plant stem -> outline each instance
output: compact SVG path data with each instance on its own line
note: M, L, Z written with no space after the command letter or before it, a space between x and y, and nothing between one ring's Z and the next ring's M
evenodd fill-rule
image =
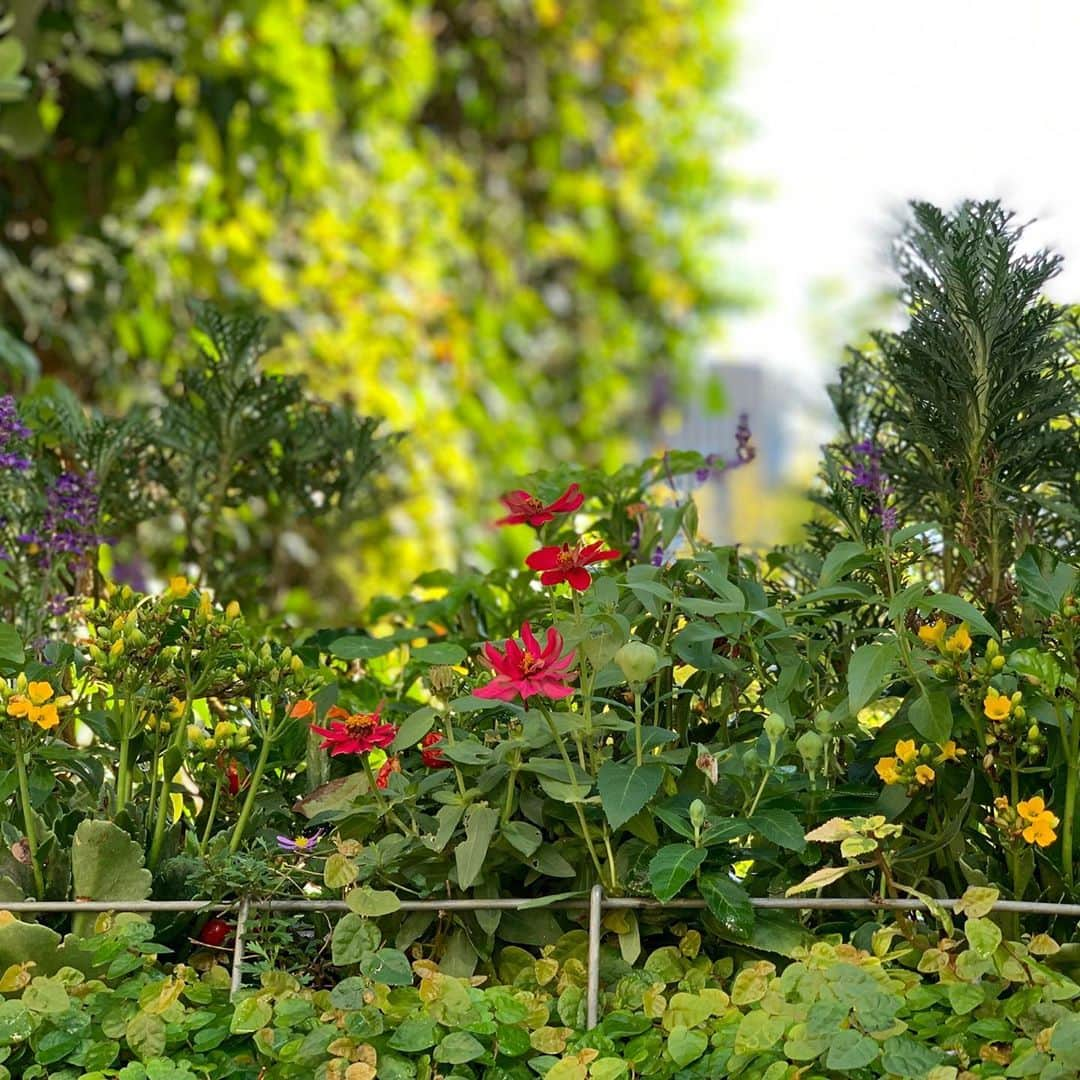
M636 684L633 691L634 695L635 744L635 758L637 766L641 766L643 762L642 735L642 714L640 689Z
M39 900L44 899L45 890L42 870L38 856L36 830L30 796L29 785L23 746L21 730L16 726L15 733L15 754L21 807L24 821L24 826L35 885Z
M590 834L580 799L580 789L574 768L564 742L550 713L546 708L541 707L540 710L546 721L566 767L573 796L573 803L581 826L583 837L591 857L599 879L602 883L604 877L601 864ZM612 883L614 886L614 866L611 870Z
M199 847L199 854L204 855L212 834L224 781L224 774L219 772L215 785L207 820Z
M1066 753L1066 777L1065 800L1062 815L1062 853L1063 875L1067 887L1071 890L1074 884L1074 859L1073 838L1076 807L1078 772L1078 758L1080 758L1080 726L1075 715L1066 721L1063 709L1058 705L1056 709Z
M670 607L659 650L660 657L666 657L670 637L672 630L676 613L676 605L673 601ZM667 669L661 665L654 678L654 726L660 726L660 713L661 681Z
M229 843L229 853L236 853L242 841L255 805L260 785L265 772L274 735L273 723L268 723L264 730L263 737L255 767L251 774L247 793Z
M509 822L512 814L518 763L519 763L519 755L515 754L509 768L509 772L507 780L507 789L501 819L503 826Z
M118 815L126 806L130 798L130 778L129 749L130 737L123 735L120 741L116 779L116 806L115 811Z

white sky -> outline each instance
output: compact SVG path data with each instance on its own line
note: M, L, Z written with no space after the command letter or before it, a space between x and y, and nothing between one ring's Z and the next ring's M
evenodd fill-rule
M1029 233L1036 245L1051 245L1066 255L1066 268L1050 290L1055 299L1080 301L1080 3L1068 0L746 0L737 28L741 65L732 96L755 130L729 163L739 174L771 183L772 195L740 213L746 236L739 247L736 266L763 296L760 310L732 323L722 353L757 360L815 394L841 353L842 337L826 353L812 332L811 287L824 278L840 283L847 303L863 301L890 279L882 274L887 241L906 200L914 196L949 205L962 197L999 197L1023 219L1039 218Z

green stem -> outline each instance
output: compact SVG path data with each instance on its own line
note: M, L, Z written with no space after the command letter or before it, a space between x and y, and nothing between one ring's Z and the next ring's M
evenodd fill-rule
M230 839L229 852L234 853L239 849L250 820L267 765L274 732L272 723L268 723L264 731L259 754L255 767L250 776L248 791Z
M634 691L634 711L635 733L635 758L637 766L642 766L643 762L642 735L642 720L641 697L640 690L635 684Z
M507 780L507 789L501 819L501 823L504 825L510 821L513 808L516 780L520 755L515 753L509 768L509 774Z
M224 781L224 772L219 772L217 777L204 831L199 847L199 855L204 854L210 840L218 809Z
M464 780L457 763L452 761L453 770L455 775L460 795L465 799L467 796L467 790ZM444 718L444 724L446 737L448 745L452 747L455 743L454 733L449 711Z
M654 678L654 715L653 722L654 726L660 727L660 715L661 681L668 669L662 666L657 672ZM666 657L676 613L676 604L672 603L668 615L659 650L660 657Z
M130 799L130 775L129 752L130 737L123 735L120 741L116 779L116 814L122 812Z
M39 861L36 830L30 796L28 777L20 728L15 728L15 752L20 800L35 886L39 900L44 900L45 890L42 869Z
M1080 758L1080 724L1074 715L1067 724L1060 705L1056 710L1066 746L1066 777L1065 800L1062 815L1062 852L1063 874L1066 885L1071 891L1074 885L1074 856L1073 839L1078 779L1078 758Z
M574 768L564 742L550 713L546 708L541 707L540 710L546 721L566 767L573 796L573 803L581 826L583 837L600 881L604 878L602 867L590 834L580 799L581 794ZM611 869L611 880L614 887L614 865Z

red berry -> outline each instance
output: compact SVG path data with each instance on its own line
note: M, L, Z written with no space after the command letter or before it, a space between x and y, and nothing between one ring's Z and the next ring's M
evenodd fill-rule
M200 943L210 946L221 946L232 931L230 924L219 918L212 918L204 924L197 937Z

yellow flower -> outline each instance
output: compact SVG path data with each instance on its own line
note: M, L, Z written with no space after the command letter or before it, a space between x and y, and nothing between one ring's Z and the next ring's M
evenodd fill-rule
M921 764L915 768L915 778L920 785L925 785L931 783L935 778L934 770L929 765Z
M875 770L881 779L887 784L895 784L900 782L901 778L897 768L897 759L894 757L883 757L876 763Z
M1043 847L1048 847L1058 838L1054 828L1059 824L1059 820L1052 812L1044 811L1036 816L1029 826L1023 830L1022 834L1025 841Z
M944 650L957 655L965 653L970 650L972 644L972 640L966 623L961 622L944 644Z
M926 624L920 627L918 631L918 636L923 643L934 647L940 650L944 643L946 628L946 624L943 619L938 618L932 625Z
M984 713L987 718L996 721L1002 721L1008 717L1012 708L1012 703L1010 697L997 691L994 687L989 687L984 700Z
M898 759L903 763L908 764L916 758L918 752L914 740L902 740L897 742L894 751Z
M56 727L59 723L58 707L67 704L70 699L66 697L58 698L53 702L54 690L50 682L30 682L25 694L19 693L13 694L9 700L7 707L8 714L14 717L22 717L46 730Z
M966 755L967 751L963 747L958 747L955 741L950 739L941 745L941 753L936 757L935 762L939 764L948 761L956 761L961 757Z
M194 587L183 575L171 577L169 584L169 593L174 597L178 599L183 599L187 597Z
M1036 796L1029 800L1019 802L1017 806L1017 811L1021 817L1029 821L1034 821L1047 810L1042 796Z

